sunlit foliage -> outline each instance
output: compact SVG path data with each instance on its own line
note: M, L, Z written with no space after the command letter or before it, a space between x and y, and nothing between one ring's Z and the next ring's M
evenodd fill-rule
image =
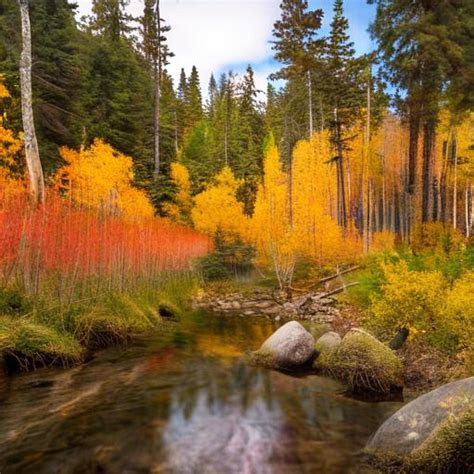
M224 167L222 170L207 187L203 192L195 196L195 204L191 213L193 222L196 229L209 235L214 236L218 230L222 233L224 238L233 238L233 236L239 236L245 239L248 233L249 220L244 213L243 204L238 201L236 195L241 182L235 178L229 167Z
M108 215L122 215L128 217L151 217L154 213L152 205L144 193L132 186L133 176L132 168L133 164L132 159L118 152L100 139L96 139L91 146L78 151L65 147L61 148L60 153L67 165L59 169L54 179L57 186L63 194L67 195L73 202L85 208L96 209Z

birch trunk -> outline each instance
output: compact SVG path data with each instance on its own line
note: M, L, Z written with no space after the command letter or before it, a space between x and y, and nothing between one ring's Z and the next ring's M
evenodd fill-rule
M21 101L22 111L22 118L24 133L24 141L26 162L28 171L30 186L30 191L33 199L36 203L40 203L44 202L45 194L45 190L43 172L39 152L34 123L31 70L32 66L31 31L29 12L29 4L28 0L18 0L21 14L22 38L23 45L20 63Z
M156 0L156 12L157 34L157 48L154 67L154 80L155 84L154 99L155 104L154 105L154 173L156 177L160 174L161 159L160 158L160 131L161 111L160 107L161 91L161 28L160 5L160 0Z

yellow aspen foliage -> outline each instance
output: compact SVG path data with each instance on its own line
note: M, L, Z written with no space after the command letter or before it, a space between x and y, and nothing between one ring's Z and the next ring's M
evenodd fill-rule
M0 99L2 99L10 97L10 94L7 88L4 83L5 78L4 75L0 74Z
M190 176L188 169L180 163L175 162L171 164L171 179L177 190L174 202L164 204L163 208L167 216L169 217L174 221L183 224L190 224L192 204Z
M81 206L98 210L110 215L119 215L139 218L152 217L154 213L152 205L144 193L132 186L133 177L132 164L132 159L118 152L100 139L95 139L92 145L88 148L82 148L78 151L65 147L60 148L60 154L66 163L63 167L59 169L54 179L56 186L74 202Z
M215 235L218 230L222 233L224 239L232 239L236 236L240 237L244 241L248 240L248 231L249 219L245 216L244 211L243 204L237 200L236 194L241 182L235 178L230 168L226 166L222 170L214 179L212 183L202 192L195 197L194 202L194 206L191 213L192 220L196 229L211 236Z
M19 165L23 151L23 141L10 130L4 127L4 118L0 116L0 188L1 198L11 197L26 190L25 184L22 178ZM4 78L0 74L0 100L10 97L9 93L3 82Z
M336 212L336 201L337 187L335 170L329 162L331 158L331 149L328 131L313 134L312 139L298 142L295 148L293 158L292 208L293 228L299 252L321 265L343 259L347 256L347 251L353 247L348 245L343 238L342 231L333 217Z
M291 280L296 258L295 235L291 227L289 210L288 181L287 174L283 172L277 147L271 142L267 148L264 164L264 174L263 181L258 188L254 214L252 220L252 236L257 252L257 263L264 266L272 265L279 280L281 288L287 286Z

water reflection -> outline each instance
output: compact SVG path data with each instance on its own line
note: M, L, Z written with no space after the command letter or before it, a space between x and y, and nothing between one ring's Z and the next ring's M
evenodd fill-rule
M312 376L295 378L281 373L250 367L240 357L243 351L257 347L275 329L269 321L249 321L239 318L220 318L197 314L178 323L168 323L160 334L127 347L110 349L100 354L90 363L66 372L51 370L11 378L0 393L0 472L69 473L99 472L114 473L170 472L175 473L257 473L351 472L354 454L383 420L399 407L399 403L366 403L342 397L342 387L330 379Z

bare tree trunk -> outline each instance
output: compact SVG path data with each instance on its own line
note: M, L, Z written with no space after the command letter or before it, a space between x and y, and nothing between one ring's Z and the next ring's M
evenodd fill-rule
M454 166L453 189L453 203L452 201L453 209L453 226L455 230L457 227L457 172L458 162L457 151L456 140L453 136L453 143L452 148L453 152Z
M369 200L369 186L368 182L370 149L370 139L371 129L370 125L371 119L371 85L369 80L367 87L367 107L366 128L365 145L362 175L363 217L363 249L365 253L367 253L370 245L369 226L369 212L370 207Z
M160 174L160 129L161 111L160 107L161 91L161 69L162 65L161 54L161 28L160 5L160 0L156 0L157 43L157 49L154 66L154 80L155 84L154 99L155 104L154 105L154 173L156 177Z
M307 71L308 93L308 102L309 124L309 138L311 138L313 134L313 117L312 96L312 87L311 74L309 70Z
M338 224L345 230L347 227L347 213L346 208L345 185L344 178L343 155L343 150L341 132L341 125L338 118L338 112L336 107L334 110L336 133L336 137L337 157L336 161L337 167L338 195Z
M432 178L433 158L433 147L435 135L435 125L431 120L424 124L423 137L423 161L422 184L422 222L427 222L432 220L433 210Z
M22 118L24 133L24 139L25 153L30 185L30 190L32 197L36 203L44 203L45 193L44 178L34 124L31 71L32 67L31 32L29 13L29 4L28 0L18 0L21 14L22 36L23 46L20 63L21 100L22 108Z

